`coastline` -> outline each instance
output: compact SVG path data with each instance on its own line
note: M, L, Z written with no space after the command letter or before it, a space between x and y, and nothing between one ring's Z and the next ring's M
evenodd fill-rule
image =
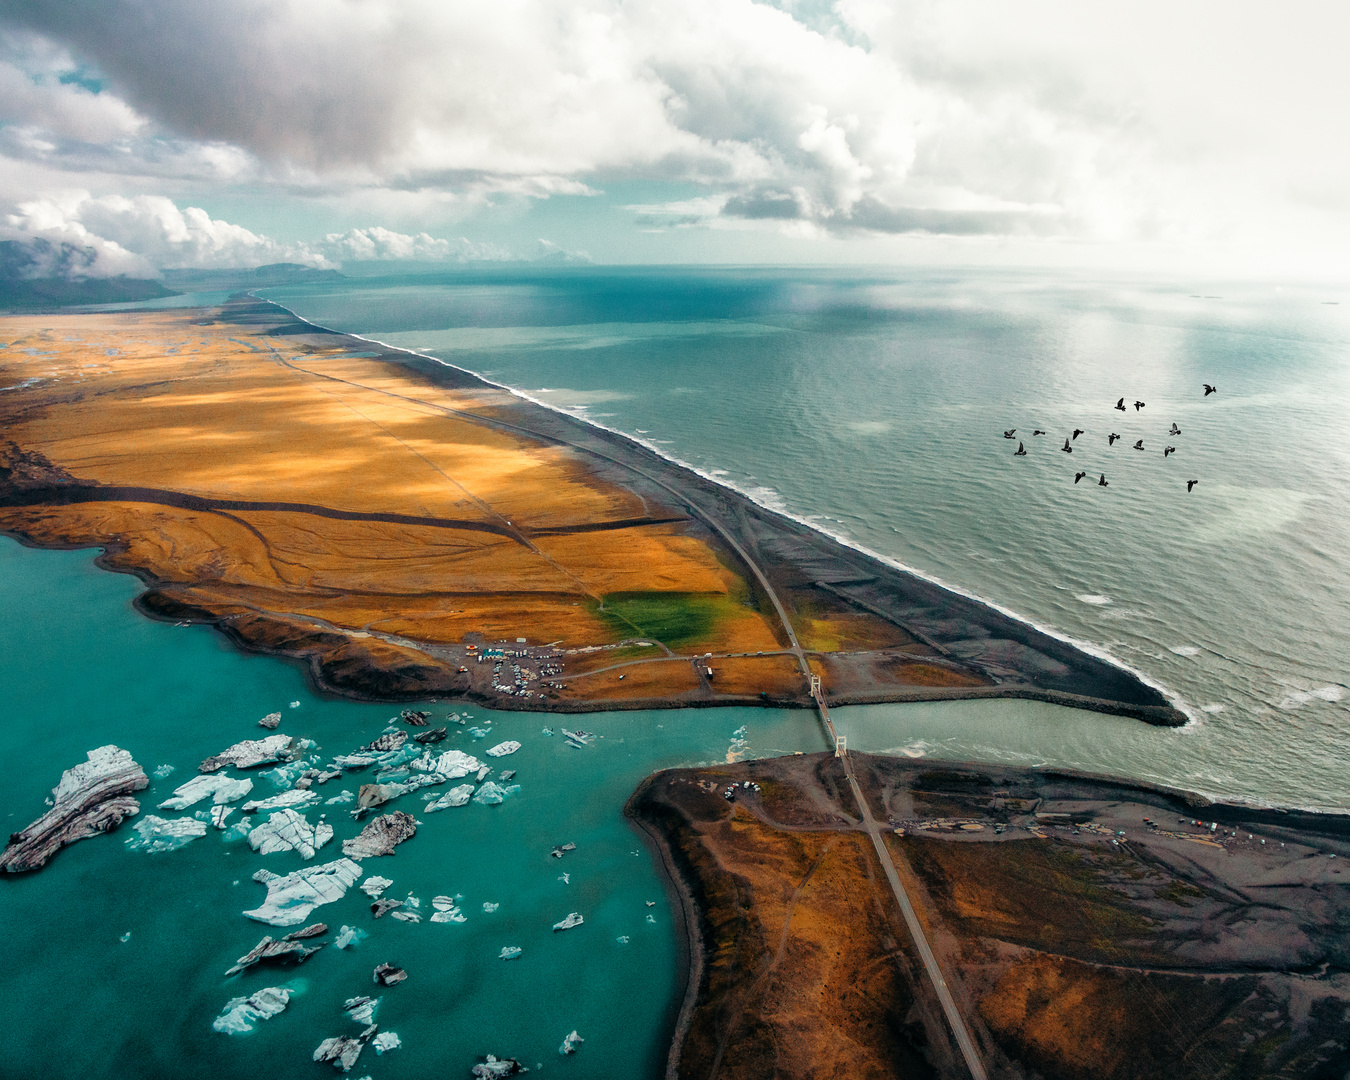
M1154 1024L1161 1000L1185 1001L1159 1055L1183 1055L1204 1044L1203 1062L1245 1059L1250 1002L1276 1000L1294 983L1333 1010L1350 999L1333 972L1308 973L1321 958L1337 968L1339 910L1345 903L1337 862L1311 856L1350 856L1350 815L1243 806L1152 783L1061 768L1025 768L956 761L908 761L855 753L867 800L895 827L887 845L929 930L942 940L943 968L989 1065L1018 1076L1028 1069L1054 1078L1132 1077L1132 1028ZM722 1077L762 1076L755 1052L740 1046L767 1040L775 1048L776 1076L810 1076L846 1055L880 1051L849 1040L838 1008L815 1011L811 1034L803 1036L794 1000L816 1001L825 928L782 896L800 897L830 848L806 845L809 838L858 836L855 810L828 753L659 771L641 781L623 812L648 839L684 911L690 969L669 1055L667 1080L704 1075L714 1046ZM888 998L864 992L862 1035L904 1023L926 1027L921 1046L934 1076L966 1076L945 1029L923 1005L931 990L905 960L906 938L901 930L894 954L900 977ZM1261 1053L1318 1055L1328 1032L1296 1007L1262 1017L1283 1030ZM1081 933L1060 930L1038 904L1060 905L1072 895L1112 926L1108 936L1090 917ZM864 943L896 933L898 922L878 909L868 925L848 924ZM1106 1042L1086 1073L1077 1054L1085 1039ZM1249 981L1237 996L1212 993L1238 974ZM1216 926L1214 939L1192 948L1196 925ZM1258 927L1238 914L1250 908L1276 913ZM874 962L843 977L875 978ZM747 955L744 940L761 942Z
M528 392L428 353L402 346L394 346L370 336L328 328L307 319L277 301L257 297L284 310L296 320L332 334L375 345L387 351L421 361L427 361L506 392L541 409L563 416L616 440L642 448L659 459L743 498L767 513L785 519L897 571L988 608L1035 631L1118 668L1165 697L1169 709L1185 718L1180 724L1173 718L1162 722L1164 726L1183 726L1200 722L1198 716L1171 688L1097 644L1080 640L991 599L877 551L810 518L794 513L784 505L776 505L712 472L681 459L641 436L616 429L574 410L565 409L538 398ZM1112 713L1114 709L1040 697L1047 702ZM860 699L837 702L841 704L865 703ZM1131 712L1118 714L1144 719ZM912 700L938 700L942 698L916 698Z
M609 484L648 505L665 506L703 524L669 528L700 535L746 581L752 606L769 611L754 576L785 596L794 618L823 611L833 626L861 627L866 640L850 654L803 643L833 704L996 697L1030 698L1178 727L1192 719L1160 688L1112 657L1041 630L1034 624L882 559L679 463L632 438L510 390L434 357L381 345L377 357L362 356L361 369L391 367L446 392L486 395L470 412L435 406L476 426L581 458L597 484ZM675 693L660 685L655 693L601 691L567 699L516 699L452 675L464 671L463 653L442 645L420 651L415 636L371 632L325 642L324 620L311 617L251 619L243 609L202 606L129 556L116 537L64 545L104 547L99 566L136 573L149 587L136 606L150 617L213 623L240 646L306 661L316 690L351 697L391 701L448 695L499 708L562 712L721 705L810 706L805 689L756 683L753 677L714 686L708 678ZM285 502L259 504L129 488L80 489L81 480L50 467L46 479L0 493L0 507L57 506L61 498L116 501L119 496L192 509L292 511L366 521L400 520L421 526L485 529L508 537L557 535L560 531L368 512L358 514ZM380 343L319 328L274 303L240 295L215 315L244 333L270 334L321 358ZM363 674L361 656L347 656L341 665L325 667L314 642L360 654L384 653L385 675ZM4 530L34 546L62 546L10 519ZM767 667L766 651L737 653L733 646L709 656L750 658L726 663ZM668 515L635 523L677 521Z

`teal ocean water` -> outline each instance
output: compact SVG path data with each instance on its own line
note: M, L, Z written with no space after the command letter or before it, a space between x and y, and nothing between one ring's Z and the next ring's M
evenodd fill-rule
M1335 295L965 275L958 279L782 273L584 271L546 275L508 273L265 292L317 322L430 353L634 437L833 533L1117 657L1168 688L1197 719L1179 731L1030 702L959 702L841 709L835 719L853 747L919 756L1070 765L1262 801L1345 808L1350 624L1346 520L1350 328ZM270 928L241 915L264 900L253 872L306 866L294 852L262 856L214 831L172 853L129 851L130 828L65 849L40 873L0 879L0 975L9 1005L0 1074L120 1078L327 1075L308 1058L321 1039L359 1030L340 1010L345 998L374 992L370 970L384 960L405 966L410 979L386 991L376 1020L404 1045L381 1057L368 1048L353 1077L465 1076L478 1054L511 1054L551 1076L659 1076L681 971L675 924L652 859L620 810L641 777L658 767L824 748L808 712L714 710L597 714L578 721L598 737L585 751L543 734L557 719L427 703L433 714L471 713L445 746L472 752L515 738L518 791L498 807L471 805L425 816L417 837L366 868L395 881L386 895L421 897L422 924L373 919L361 891L316 910L313 918L370 932L351 950L326 949L298 968L222 973ZM313 740L324 760L374 739L396 709L317 698L294 665L239 653L207 629L152 623L131 609L138 583L94 568L91 552L36 552L0 537L0 764L11 831L37 817L60 772L109 741L127 748L146 769L175 766L140 797L146 815L208 755L260 733L255 720L279 709L284 732ZM273 984L296 989L288 1009L242 1037L211 1030L227 1001ZM360 827L337 805L319 807L338 835L312 862L328 862ZM459 896L465 923L429 924L431 896ZM1002 430L1015 427L1027 437L1028 457L1014 460ZM587 1040L575 1058L560 1058L557 1045L574 1028ZM1084 427L1072 458L1045 443ZM1121 394L1149 402L1140 414L1109 409ZM326 799L367 779L356 773L320 789ZM1083 469L1108 475L1108 489L1071 481ZM573 910L585 925L556 935L550 926ZM1175 421L1177 454L1162 460L1162 436ZM1108 429L1150 449L1104 445ZM561 861L547 853L569 839L579 847ZM254 798L275 789L256 771Z
M766 271L594 271L562 274L497 273L262 291L308 319L430 354L634 437L774 507L1113 657L1169 690L1195 722L1163 740L1140 725L1126 738L1088 736L1071 752L1075 763L1222 795L1310 806L1349 806L1350 656L1350 297L1327 291L1143 280L1101 282L993 272L884 274ZM915 753L1024 759L1014 739L982 741L940 732L905 747ZM1083 429L1071 456L1058 449L1073 429ZM1112 407L1121 396L1147 404L1122 414ZM1008 428L1029 454L1014 460Z

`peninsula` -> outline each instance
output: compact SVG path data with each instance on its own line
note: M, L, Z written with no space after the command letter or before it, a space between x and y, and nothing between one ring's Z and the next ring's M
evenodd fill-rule
M301 321L274 304L240 294L221 308L0 317L0 529L33 546L102 548L101 566L138 575L148 586L137 605L157 619L211 623L243 647L300 659L323 691L372 700L464 699L500 708L558 711L738 704L809 706L808 666L833 704L967 697L1031 697L1176 726L1186 717L1131 673L995 610L876 560L696 474L620 436L534 404L457 368Z

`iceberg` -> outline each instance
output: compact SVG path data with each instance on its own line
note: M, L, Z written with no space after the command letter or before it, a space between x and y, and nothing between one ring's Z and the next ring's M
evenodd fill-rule
M349 858L360 859L393 854L395 846L415 835L417 826L414 817L399 810L376 818L367 825L357 837L343 841L343 851Z
M378 1054L382 1054L397 1049L401 1046L401 1041L398 1035L392 1032L382 1032L374 1036L372 1044Z
M258 963L265 961L278 962L293 959L297 964L324 947L323 943L313 946L306 946L300 943L303 939L327 932L327 927L321 923L295 934L289 935L280 940L275 940L269 936L264 936L255 947L242 957L230 968L225 972L226 976L234 975Z
M373 981L388 986L392 986L407 979L407 974L405 970L389 963L383 963L374 968Z
M455 922L462 923L467 921L466 917L458 907L453 897L442 895L433 898L432 904L435 911L429 920L433 923L442 923Z
M498 957L503 960L510 960L518 958L522 955L523 950L519 947L512 946L502 947Z
M567 915L564 919L554 924L552 929L556 932L568 930L584 923L584 917L575 911Z
M397 910L391 912L391 917L396 920L414 923L421 923L421 915L416 912L407 910Z
M192 840L205 835L207 830L206 823L192 818L164 819L154 815L148 815L133 827L138 836L127 839L126 844L130 850L145 850L152 853L166 852L176 850L184 846Z
M478 805L500 805L506 797L520 790L520 786L513 784L502 786L490 781L481 786L471 800Z
M251 828L251 818L245 816L235 823L225 828L222 834L222 843L234 843L246 839Z
M376 1033L376 1026L371 1024L358 1037L342 1036L325 1039L314 1052L313 1057L314 1062L330 1062L337 1068L344 1072L349 1071L356 1062L365 1046Z
M397 783L377 783L360 785L357 803L358 810L364 810L376 808L414 789L408 785Z
M467 776L478 771L482 767L482 763L474 757L458 750L449 750L437 755L426 749L422 755L408 762L408 767L412 770L426 773L438 777L428 782L438 783Z
M368 1025L372 1023L382 999L378 997L358 996L344 1002L343 1009L352 1020L363 1025Z
M52 795L52 808L20 832L11 834L9 843L0 855L0 869L9 872L22 872L40 868L62 847L81 839L112 830L126 818L139 814L139 803L130 793L149 787L149 780L129 752L114 745L107 745L87 752L87 760L64 772Z
M244 804L243 809L244 813L252 813L263 810L303 807L318 801L320 795L304 788L280 792L276 795L260 800L252 800Z
M258 908L243 912L245 916L274 926L290 926L303 922L317 906L339 900L363 874L361 866L350 859L344 858L321 865L303 868L283 876L263 869L253 875L253 879L265 885L268 891L266 901Z
M325 805L341 805L352 801L356 797L350 790L344 790L338 795L327 799Z
M218 829L223 830L227 827L226 822L231 815L235 812L235 808L227 805L217 805L212 807L210 814L210 822Z
M383 734L366 746L361 748L362 751L368 751L382 753L401 749L406 743L408 737L406 731L396 730Z
M312 859L318 850L333 837L333 828L323 821L311 826L305 816L290 809L283 809L271 814L266 822L257 826L250 831L248 838L252 849L264 855L294 849L305 860Z
M266 729L273 730L280 724L283 715L279 712L271 712L258 721L258 725Z
M260 990L249 996L231 999L226 1005L224 1012L212 1022L214 1031L233 1035L251 1033L259 1021L267 1020L285 1010L291 995L291 990L278 987L269 987Z
M439 798L425 805L424 810L429 813L436 812L448 808L463 806L470 802L474 789L472 784L457 785L448 791Z
M498 910L500 904L493 902L484 902L482 905L482 909L485 914L491 914Z
M175 766L166 763L159 766L153 770L153 775L160 779L167 778L171 773L175 771Z
M212 773L228 765L234 765L239 768L251 768L281 760L292 753L296 740L286 734L277 734L258 740L244 740L215 755L204 760L199 767L200 773Z
M513 754L521 748L522 743L512 740L507 740L487 750L486 755L493 757L501 757Z
M159 809L184 810L209 796L216 806L237 801L252 790L253 784L249 779L237 780L225 775L206 775L196 777L175 789L173 796L157 805Z
M352 927L344 924L340 928L334 944L337 949L344 950L357 944L368 936L367 932L358 928Z
M392 880L378 875L372 875L360 886L361 890L374 899L379 899L386 889L393 884Z
M447 729L444 727L439 727L414 735L415 741L421 744L428 745L440 742L447 738Z
M577 1031L573 1029L564 1039L559 1048L559 1054L565 1056L575 1053L577 1044L584 1042L584 1038L580 1037Z
M471 1070L471 1075L480 1080L495 1080L525 1073L529 1071L524 1065L514 1058L499 1059L495 1055L486 1054L484 1062L474 1065Z

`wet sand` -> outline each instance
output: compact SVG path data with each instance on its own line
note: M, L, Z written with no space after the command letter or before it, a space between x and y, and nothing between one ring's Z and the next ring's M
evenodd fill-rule
M0 529L36 546L103 546L102 565L139 575L150 587L138 604L156 618L210 622L245 647L293 657L307 664L318 688L351 696L398 700L453 695L498 707L564 711L725 704L808 705L807 688L784 651L790 642L747 557L772 584L833 703L1024 695L1173 725L1185 720L1159 692L1127 672L993 610L878 562L675 465L629 440L521 399L455 368L305 324L272 304L240 296L220 310L18 316L0 319L0 422ZM524 653L497 671L476 657L493 645ZM618 664L595 664L596 650L656 649Z
M991 1076L1078 1080L1236 1076L1339 1077L1350 1036L1350 982L1343 928L1350 913L1350 818L1215 804L1189 793L1064 771L900 760L854 754L853 761L874 815L892 825L889 848ZM670 1077L968 1076L858 819L836 759L810 755L656 774L638 787L626 810L660 853L687 926L691 973L668 1064Z

